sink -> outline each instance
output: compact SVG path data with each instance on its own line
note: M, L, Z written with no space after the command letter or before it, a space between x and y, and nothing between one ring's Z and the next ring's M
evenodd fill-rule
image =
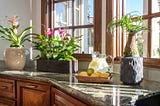
M135 104L135 106L160 106L160 94L155 94L155 95L145 98L137 100Z

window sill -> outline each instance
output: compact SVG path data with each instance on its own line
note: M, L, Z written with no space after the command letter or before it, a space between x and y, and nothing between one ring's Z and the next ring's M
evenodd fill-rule
M74 57L79 61L86 61L90 62L92 59L92 58L91 54L74 54Z
M154 68L160 68L160 59L158 58L145 58L143 59L144 63L144 66Z
M143 58L143 63L145 67L156 68L160 68L160 59L158 58ZM92 59L92 58L91 54L74 54L75 58L79 61L86 61L90 62ZM115 59L114 57L114 64L120 64L120 57L116 57Z

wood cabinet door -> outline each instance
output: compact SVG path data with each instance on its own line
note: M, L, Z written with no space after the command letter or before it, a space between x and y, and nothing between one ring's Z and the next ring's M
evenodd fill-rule
M88 105L80 101L75 98L74 98L63 92L55 88L52 88L52 106L88 106Z
M0 98L0 106L16 106L16 102L13 100L8 99L1 97Z
M20 106L50 106L50 86L48 85L39 84L31 82L29 82L17 81L17 97L18 101L17 105Z
M4 78L0 78L0 96L8 98L15 99L15 80L8 79ZM1 105L0 104L0 106L1 106Z

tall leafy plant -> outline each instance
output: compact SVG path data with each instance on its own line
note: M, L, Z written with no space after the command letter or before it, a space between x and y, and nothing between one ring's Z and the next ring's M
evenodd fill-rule
M136 33L143 30L148 30L148 28L143 26L143 21L142 16L139 16L133 12L129 13L125 15L120 19L113 18L109 23L107 27L109 32L113 33L114 32L114 28L116 27L120 27L125 30L129 33Z
M124 55L126 56L139 55L136 43L136 35L135 37L136 33L138 33L140 31L145 30L149 30L149 28L148 28L143 25L143 21L142 16L139 16L133 12L132 12L130 13L129 13L125 15L120 19L113 18L109 23L107 27L109 32L112 34L114 33L115 28L120 27L128 33L128 38L125 48Z
M7 28L6 26L0 25L0 34L1 32L0 37L0 39L7 40L11 43L10 46L11 47L21 47L25 46L23 45L25 41L27 41L29 38L28 39L29 35L32 35L32 33L27 33L29 30L33 28L33 26L30 26L24 29L22 32L18 33L18 29L20 25L19 26L18 18L20 17L16 16L12 16L14 17L7 17L8 19L8 21L11 27Z

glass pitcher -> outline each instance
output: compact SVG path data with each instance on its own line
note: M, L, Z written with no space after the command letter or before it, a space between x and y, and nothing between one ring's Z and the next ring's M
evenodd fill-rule
M101 54L97 52L93 52L95 53L92 53L92 61L90 63L88 68L90 68L94 69L95 72L99 72L97 71L104 72L112 72L113 71L113 67L114 61L113 57L109 55L107 57L105 54ZM106 61L107 59L108 61L109 62Z

